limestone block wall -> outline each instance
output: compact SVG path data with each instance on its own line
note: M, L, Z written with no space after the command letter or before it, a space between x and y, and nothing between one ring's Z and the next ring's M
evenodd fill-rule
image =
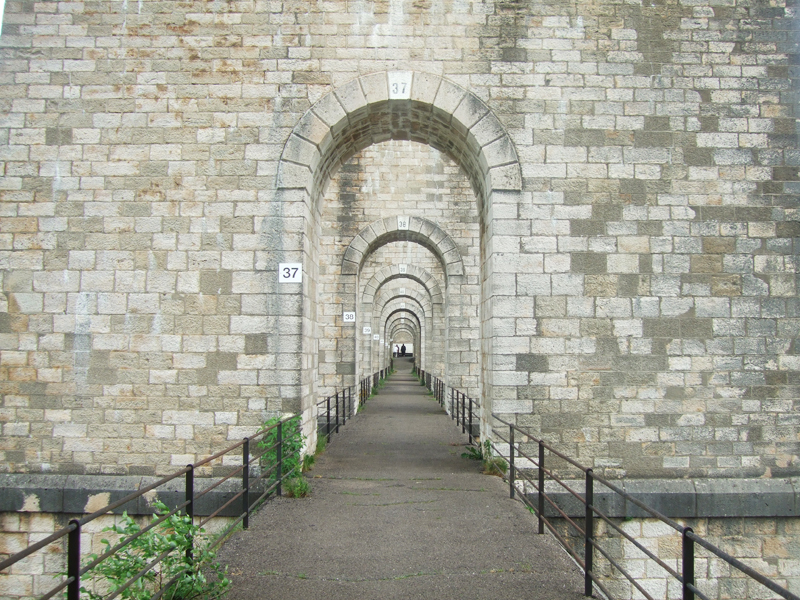
M692 527L695 533L796 594L800 586L800 577L798 573L797 547L800 542L797 517L747 518L722 518L676 519L680 525ZM662 568L607 524L600 522L596 531L603 548L656 600L665 600L682 597L682 586ZM701 547L696 546L695 565L695 585L711 600L763 598L776 598L780 597ZM654 519L614 519L613 522L677 572L681 573L681 536L673 529ZM616 570L601 553L595 553L594 566L602 583L615 598L630 599L641 597L641 593ZM556 526L562 535L566 533L572 546L583 556L583 539L568 532L563 522L557 522ZM583 519L578 518L575 523L582 527Z
M799 473L797 243L798 237L797 6L784 0L666 0L650 3L453 0L268 1L264 0L100 2L8 0L0 42L0 387L0 468L8 472L158 475L210 454L279 412L303 412L308 428L319 396L372 366L373 354L339 319L368 283L352 255L402 242L396 227L366 239L360 232L382 219L411 215L413 241L439 258L447 345L442 363L444 380L481 398L483 435L491 434L493 410L537 430L562 450L612 477L772 477ZM280 266L302 264L303 282L282 282ZM406 192L369 189L363 181L408 183ZM346 194L364 211L353 221ZM345 255L338 263L329 240L333 238ZM356 364L331 371L348 354Z
M66 572L67 554L66 538L55 543L16 564L0 577L0 599L27 600L40 597L52 589L61 581L60 574ZM50 513L31 510L24 512L0 512L0 555L7 556L21 551L67 526L70 520L83 518L84 514ZM107 549L102 543L103 539L113 540L112 534L102 530L119 522L119 517L108 515L96 519L82 528L80 544L85 556L91 553L101 554ZM205 525L205 534L212 536L223 531L233 518L216 516ZM150 523L150 517L136 516L137 520L142 527Z

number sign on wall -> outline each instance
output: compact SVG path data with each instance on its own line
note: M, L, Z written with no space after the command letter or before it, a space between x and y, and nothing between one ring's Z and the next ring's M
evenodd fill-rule
M279 283L302 283L302 263L279 263Z

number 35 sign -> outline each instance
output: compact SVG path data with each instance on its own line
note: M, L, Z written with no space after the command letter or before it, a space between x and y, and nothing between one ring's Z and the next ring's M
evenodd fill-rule
M279 283L302 283L302 263L279 263Z

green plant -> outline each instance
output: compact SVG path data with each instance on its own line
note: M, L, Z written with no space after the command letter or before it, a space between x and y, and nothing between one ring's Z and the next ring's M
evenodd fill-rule
M192 523L192 519L184 514L178 513L170 516L154 527L132 540L125 546L93 568L82 580L89 585L80 589L91 600L99 600L122 587L140 571L164 553L163 559L154 567L120 593L119 597L125 600L147 600L168 585L161 597L167 600L215 599L224 595L230 583L225 570L217 562L203 529ZM121 523L103 529L104 532L113 532L122 540L130 538L141 532L142 528L127 512L122 514ZM156 501L153 522L170 512L166 505ZM117 544L103 538L104 553ZM89 556L89 562L96 560L97 554Z
M474 460L483 461L483 454L481 446L466 446L466 452L462 453L460 457Z
M310 493L310 486L305 477L301 476L291 477L283 482L285 493L288 497L301 498L308 496Z
M461 454L462 457L473 460L477 460L482 462L482 470L484 474L499 476L503 476L507 472L508 464L501 456L493 456L490 441L486 440L482 445L474 446L468 446L465 452Z
M306 454L303 458L302 468L302 472L307 472L312 469L316 459L314 455Z
M482 464L484 474L493 475L502 477L507 472L508 464L501 456L493 456L491 443L488 439L483 443Z
M282 427L282 463L281 476L285 476L293 472L299 474L301 463L301 453L304 445L305 439L300 430L300 415L284 420ZM257 447L265 452L261 455L261 464L266 468L270 468L277 463L277 455L278 427L274 427L282 418L274 417L265 422L263 428L269 430L258 443ZM272 472L270 480L276 479L276 473Z

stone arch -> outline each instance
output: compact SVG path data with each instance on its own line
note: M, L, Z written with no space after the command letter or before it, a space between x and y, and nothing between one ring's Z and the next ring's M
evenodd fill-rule
M448 156L462 167L475 192L480 236L477 281L467 282L462 260L456 260L452 249L431 238L434 231L417 230L392 228L397 240L411 239L428 244L445 268L444 312L446 316L444 354L449 358L448 345L478 334L485 344L475 358L480 364L477 377L462 374L456 364L446 361L439 373L449 383L487 400L482 406L484 427L490 427L494 364L496 316L480 309L502 294L490 277L498 253L493 244L494 203L509 205L522 202L522 172L513 142L497 117L475 94L435 74L393 70L360 76L326 94L305 113L287 138L277 165L275 196L261 222L264 237L280 231L260 266L265 270L265 289L281 307L268 342L280 355L278 365L298 364L299 374L290 378L277 367L275 377L290 382L281 393L281 404L304 411L304 422L311 433L316 399L321 332L318 322L320 296L318 292L321 214L319 201L329 181L340 165L362 149L387 140L407 140L428 145ZM351 382L360 376L359 357L370 354L371 340L348 332L343 344L342 366L349 368L349 356L353 357ZM355 282L342 281L337 297L344 307L360 305L357 265L349 256L346 274L342 268L339 278L355 277ZM282 285L270 279L280 263L302 263L304 274L300 288ZM464 304L465 292L481 296L470 304ZM476 316L472 321L462 318L466 311ZM362 258L369 245L357 249Z
M363 299L364 302L372 302L375 296L382 286L391 281L396 279L407 278L415 281L427 289L432 304L442 304L444 300L440 285L436 279L431 273L424 269L415 265L407 265L406 273L400 273L398 264L383 268L373 275L369 282L365 285Z
M361 230L345 251L342 262L342 275L355 275L359 273L365 259L376 249L388 243L399 241L411 241L421 245L433 253L441 262L447 278L464 274L464 269L461 254L450 236L436 224L427 219L416 217L389 217L375 221ZM399 224L402 219L408 224L408 228L401 229Z
M413 264L407 264L405 273L400 273L399 265L391 265L378 270L366 284L359 303L363 320L377 326L374 318L382 314L383 307L376 304L379 299L384 286L389 282L404 279L418 283L427 293L427 298L418 301L425 306L426 340L444 339L445 335L445 315L444 296L437 277L425 269ZM438 368L444 365L445 355L442 344L423 347L422 342L423 333L419 332L417 342L417 364L423 365L427 368ZM378 359L372 355L369 360L374 365Z
M376 313L381 314L387 305L396 300L403 302L407 299L416 303L427 317L432 314L432 305L428 299L414 290L407 290L405 294L397 294L387 298L382 304L379 304Z
M388 340L388 325L392 316L401 313L409 313L415 321L419 333L421 349L424 349L432 327L432 320L429 312L426 314L425 308L415 300L409 297L404 300L398 297L393 297L377 310L374 315L374 323L381 336ZM383 357L380 355L372 359L377 359L377 363L372 364L381 364ZM422 356L427 355L427 352L422 352ZM380 354L382 349L378 348Z
M391 139L406 139L428 144L450 156L465 168L481 204L481 212L486 211L493 192L522 191L522 175L514 144L498 119L479 98L467 90L435 74L405 71L401 72L380 72L361 76L326 94L308 110L295 127L286 142L278 166L277 189L303 189L315 200L340 164L360 150L374 143Z

